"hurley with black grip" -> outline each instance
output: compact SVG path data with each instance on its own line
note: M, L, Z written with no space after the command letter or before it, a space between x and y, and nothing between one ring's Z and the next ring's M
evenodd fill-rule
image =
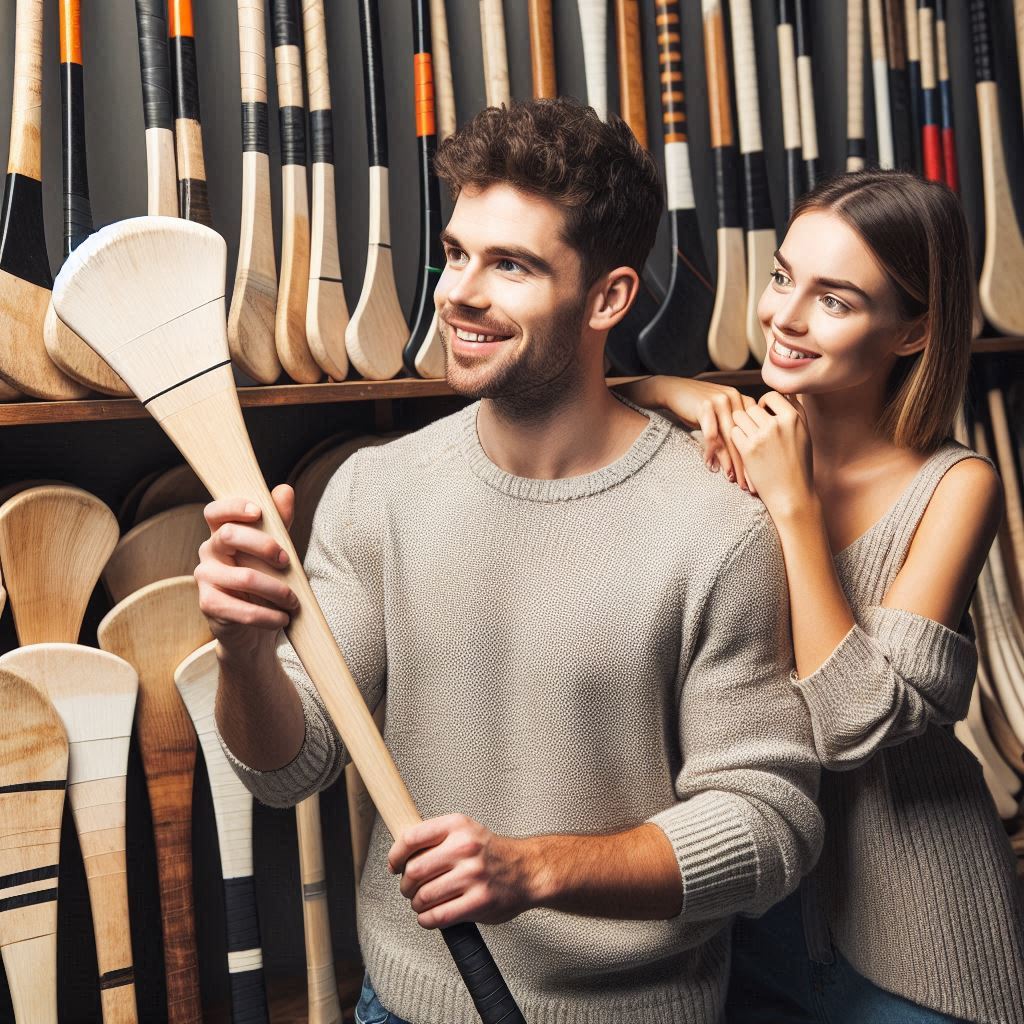
M150 215L177 216L178 210L171 73L169 60L166 0L135 0L146 139L148 195L147 210Z
M201 130L198 76L192 5L191 0L169 0L170 22L169 26L172 60L176 147L180 216L210 226L211 220Z

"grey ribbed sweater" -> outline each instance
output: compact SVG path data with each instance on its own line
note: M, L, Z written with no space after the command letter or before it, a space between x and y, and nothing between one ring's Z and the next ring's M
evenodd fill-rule
M593 474L545 482L515 477L494 466L478 442L475 405L391 444L357 452L331 481L317 514L306 567L324 611L370 705L387 700L385 740L423 816L464 811L502 835L613 832L653 820L666 832L678 856L684 892L684 911L673 920L642 922L577 917L541 908L482 932L531 1024L718 1024L728 972L730 920L737 911L761 912L796 886L820 852L821 822L814 801L819 773L806 708L789 681L792 659L783 564L775 530L760 503L705 469L699 444L656 414L625 456ZM439 935L421 929L385 865L390 839L378 818L360 888L359 936L367 968L385 1007L414 1024L476 1024L477 1018ZM271 774L235 767L259 800L280 805L292 804L334 779L347 756L289 645L281 643L281 659L304 700L307 740L293 764Z
M985 785L979 762L955 739L950 724L965 717L978 663L969 617L958 633L912 613L880 607L883 598L905 561L913 536L937 485L947 470L974 453L951 441L934 454L886 516L835 558L838 574L858 623L820 669L795 685L811 713L816 744L823 765L820 804L826 819L826 843L819 865L800 889L811 956L828 957L828 935L856 969L886 990L958 1018L990 1024L1024 1024L1024 922L1012 850Z

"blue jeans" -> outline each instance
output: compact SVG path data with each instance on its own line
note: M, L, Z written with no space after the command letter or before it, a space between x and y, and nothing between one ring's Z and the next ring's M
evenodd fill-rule
M364 974L364 980L360 998L355 1009L355 1024L408 1024L403 1020L386 1010L379 1001L374 990L368 974Z
M726 1010L727 1024L960 1024L957 1019L921 1006L881 989L860 974L833 948L833 964L813 962L807 954L799 890L757 920L739 918L734 931L732 967Z

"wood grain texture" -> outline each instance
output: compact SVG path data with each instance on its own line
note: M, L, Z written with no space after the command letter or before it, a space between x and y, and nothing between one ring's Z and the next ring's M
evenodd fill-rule
M41 148L43 24L44 0L16 0L15 57L8 173L21 175L38 181L42 178Z
M1009 820L1015 817L1019 808L1018 802L1005 783L1005 779L999 771L999 765L1009 772L994 746L981 720L982 732L977 731L977 721L969 714L968 719L955 723L954 732L956 737L977 759L981 765L986 785L992 798L999 816L1003 820ZM972 709L977 699L977 686L971 705ZM979 703L977 715L979 719L981 715Z
M174 684L174 672L185 656L212 639L207 622L198 607L198 587L193 577L178 577L148 585L116 606L99 624L97 635L101 648L122 657L137 669L139 680L136 728L150 802L155 839L169 1019L170 1024L202 1021L192 888L191 814L196 742L194 730Z
M884 169L895 168L894 144L889 92L889 78L885 31L885 18L882 0L868 0L869 32L877 141L879 166Z
M350 837L353 861L353 872L357 898L362 874L366 864L373 827L376 819L376 809L364 782L357 768L351 762L345 766L346 795L350 827ZM386 718L386 705L382 702L374 711L373 717L378 728L383 734Z
M446 361L443 338L438 315L435 309L430 327L415 360L415 368L418 375L423 378L434 380L443 380L446 375Z
M57 896L61 819L67 775L68 745L63 726L51 703L29 682L4 669L0 673L0 718L6 725L0 732L0 885L0 947L17 1024L57 1024L57 981L56 960Z
M192 468L183 463L157 474L148 483L139 498L131 519L132 525L137 525L154 516L181 505L192 504L207 504L211 499L209 493Z
M965 722L982 754L986 768L996 780L1000 788L1013 797L1018 797L1022 788L1021 774L1011 766L996 745L984 717L981 698L981 685L980 680L973 690L967 718ZM979 674L984 674L985 670L983 664L979 669Z
M1020 83L1022 106L1024 108L1024 61L1021 57L1024 52L1024 0L1014 0L1014 18L1018 60L1018 68Z
M646 149L649 145L646 111L641 25L641 10L639 0L615 0L615 16L619 74L620 114L630 127L641 146Z
M847 150L846 171L861 171L865 165L864 85L864 0L847 0Z
M202 504L185 504L164 511L139 523L119 540L104 568L102 578L112 601L116 604L143 587L158 580L191 573L199 563L198 548L210 535L204 516Z
M480 0L480 16L486 102L488 106L500 106L510 104L511 100L503 4L503 0Z
M85 870L96 946L103 1024L134 1024L137 1014L126 871L125 792L129 750L138 686L137 674L130 664L110 653L72 644L38 644L13 650L0 658L0 667L30 682L53 703L68 736L68 794Z
M429 0L434 76L436 98L438 141L442 141L455 132L457 120L446 13L445 0Z
M534 98L554 98L558 95L551 0L528 0L532 86L532 94Z
M587 91L587 101L602 120L606 120L608 113L607 88L607 15L608 0L577 0L581 29L584 69Z
M1015 608L1008 609L1024 615L1024 576L1024 505L1022 501L1021 480L1017 470L1014 439L1011 434L1004 393L999 386L987 389L987 405L995 451L995 460L1002 480L1005 499L1004 516L1002 527L1007 568Z
M3 566L19 641L23 645L45 642L77 642L85 610L102 569L117 542L118 528L113 512L96 497L80 489L64 485L47 485L22 491L0 506L0 562Z
M51 301L48 306L43 327L44 344L48 355L60 370L87 389L117 397L126 397L131 395L130 389L79 337L57 318Z
M174 125L178 183L179 211L183 218L207 225L212 223L209 201L200 115L199 82L197 67L192 0L168 0L169 28L175 121Z

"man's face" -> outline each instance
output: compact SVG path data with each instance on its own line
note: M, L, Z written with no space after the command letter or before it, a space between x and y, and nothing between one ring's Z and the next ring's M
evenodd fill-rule
M578 377L580 345L586 296L582 286L582 267L579 255L561 238L564 214L553 202L522 193L508 185L496 184L481 190L462 190L443 237L447 263L434 293L446 354L447 379L454 391L467 396L547 404L573 385Z

